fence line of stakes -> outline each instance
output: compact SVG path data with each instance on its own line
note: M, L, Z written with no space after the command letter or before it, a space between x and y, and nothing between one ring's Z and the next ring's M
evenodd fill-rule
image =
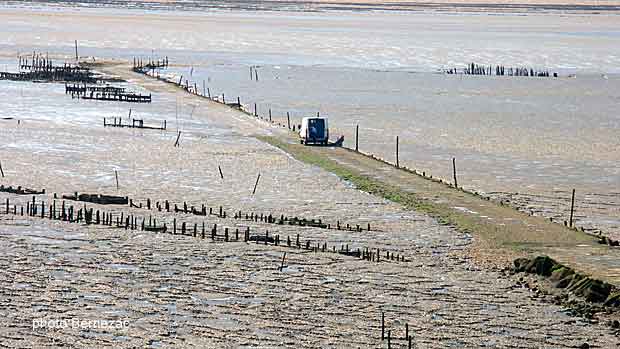
M72 195L62 195L62 199L76 201L80 201L98 204L113 204L128 205L133 208L180 213L202 216L212 215L221 218L230 218L238 220L243 220L278 225L293 225L325 229L362 232L363 231L369 231L381 232L381 230L374 227L371 230L371 225L368 221L365 228L359 224L354 225L347 223L346 225L337 220L335 225L323 222L321 219L293 217L286 216L282 213L278 214L273 212L268 213L244 212L240 210L235 210L232 216L221 206L210 207L203 202L198 206L190 205L185 201L181 204L174 203L168 200L161 201L154 201L148 198L143 202L135 203L133 199L126 197L101 195L97 194L79 194L76 192ZM44 194L46 190L38 191L29 189L21 190L17 190L0 186L0 191L5 191L10 193L27 194ZM54 194L55 200L58 194Z
M453 182L452 184L439 178L433 178L432 174L427 175L425 171L420 171L400 165L399 152L399 137L396 135L396 163L391 163L372 154L360 152L359 147L359 124L357 124L355 130L355 147L354 151L371 158L395 167L437 182L452 186L456 189L478 196L486 200L490 200L490 197L484 196L477 192L464 189L458 185L456 164L456 160L453 156L452 161ZM159 76L151 76L165 82L172 83L183 88L188 92L193 93L200 96L197 90L191 91L186 82L186 86L182 86L182 75L178 82L159 78ZM251 113L243 109L240 102L240 97L237 97L238 102L236 105L237 109L262 120L264 119L258 115L257 103L254 103L254 112ZM574 206L574 197L571 200L571 215L568 221L564 221L564 225L573 228L574 222L573 218ZM204 85L202 97L207 98L215 102L226 104L217 100L217 98L212 98L209 88L207 88L207 96L204 95ZM296 127L290 125L290 113L287 111L287 123L286 127L295 131ZM258 82L257 67L250 67L250 74L255 73L255 77ZM148 76L148 70L142 70L138 71ZM271 109L269 109L269 121L273 123L271 119ZM521 211L533 216L533 212ZM503 200L499 200L499 205L504 205ZM177 141L174 146L178 146L178 136ZM585 228L581 227L581 230L585 232ZM549 221L553 221L552 216ZM321 115L317 112L317 116ZM203 85L205 84L203 79Z
M150 215L147 220L146 216L139 217L133 214L122 212L108 212L84 205L83 208L76 209L73 205L68 205L62 199L61 206L57 208L57 200L53 200L48 206L42 199L38 204L36 196L32 196L32 201L27 201L26 206L15 204L11 205L9 198L6 197L4 213L8 215L24 216L63 221L69 223L84 223L88 225L102 225L133 230L148 231L158 233L206 238L207 237L206 222L202 222L200 231L196 222L191 223L177 221L176 216L172 221L172 230L167 226L166 222L158 226L157 220ZM237 226L234 232L228 227L223 227L224 234L218 234L218 223L213 223L210 236L212 240L228 242L241 242L239 235L243 234L243 241L261 243L267 246L279 246L307 250L317 253L335 253L371 262L391 261L406 262L405 256L385 251L385 257L381 257L381 249L361 248L351 249L348 244L342 245L338 248L333 244L330 249L327 242L314 241L306 238L302 244L300 234L296 234L292 240L290 234L285 241L281 239L279 234L269 236L269 229L263 233L251 234L251 229L248 225L242 233Z
M153 204L152 200L147 198L143 206L142 202L135 204L131 198L127 202L130 207L139 208L144 208L148 210L153 210L189 214L201 216L212 215L221 218L228 218L278 225L295 225L305 227L309 227L332 230L354 231L358 232L367 231L371 231L380 232L380 229L372 228L370 223L366 223L366 228L359 224L354 225L347 223L346 225L337 220L335 225L323 222L321 219L311 219L295 217L290 217L283 214L247 212L243 212L240 210L235 210L234 215L231 216L221 205L215 209L202 203L199 208L186 202L180 204L176 204L166 200L161 203L157 201Z

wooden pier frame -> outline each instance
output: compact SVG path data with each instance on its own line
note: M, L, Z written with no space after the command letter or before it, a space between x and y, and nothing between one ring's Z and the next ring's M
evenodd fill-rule
M470 63L464 68L460 70L456 68L452 68L444 70L445 73L449 75L456 74L471 75L494 76L507 76L530 77L558 77L558 73L550 74L548 70L535 70L534 68L526 67L507 67L500 65L492 66L494 65L482 65L474 63Z
M18 56L18 62L19 72L15 73L11 72L0 72L0 80L29 81L58 82L57 81L94 83L98 80L94 73L88 68L79 66L78 64L73 64L63 63L63 65L55 65L54 62L45 55L33 51L32 56Z
M134 118L128 119L132 122L123 124L123 119L120 117L115 117L111 118L103 118L103 123L104 127L132 128L144 129L161 130L167 130L167 121L164 119L160 126L152 126L144 125L144 119L132 119Z

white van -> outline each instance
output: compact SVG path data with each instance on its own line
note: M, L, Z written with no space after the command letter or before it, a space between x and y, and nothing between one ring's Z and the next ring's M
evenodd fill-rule
M299 132L300 140L301 144L316 144L327 145L329 140L328 118L320 117L303 117L301 125Z

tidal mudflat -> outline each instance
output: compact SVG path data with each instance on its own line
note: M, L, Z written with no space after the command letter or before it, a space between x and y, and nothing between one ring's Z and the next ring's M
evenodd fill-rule
M240 242L219 243L195 238L66 223L4 214L0 215L2 230L2 342L9 346L56 345L93 346L117 345L132 346L201 345L211 347L381 347L380 313L385 313L387 330L395 337L403 337L406 323L415 344L422 347L475 346L559 347L587 344L613 348L618 340L606 324L570 316L563 307L544 303L501 271L480 270L468 257L471 237L425 216L361 192L320 169L297 162L284 153L247 136L248 132L269 134L281 132L220 105L183 97L155 85L148 87L156 100L147 116L153 120L168 118L176 104L194 103L194 113L177 121L184 129L180 147L173 147L174 132L148 131L103 128L100 118L117 112L109 104L74 100L49 88L38 91L39 99L63 100L68 110L62 119L36 118L47 113L49 105L23 102L33 113L18 125L15 120L3 120L2 139L6 141L1 153L5 169L5 181L29 187L46 188L48 192L69 193L74 191L124 193L137 199L219 203L229 210L279 211L287 214L349 222L372 222L378 232L336 232L313 228L277 226L208 217L207 222L269 231L273 234L288 235L355 248L369 246L405 256L406 261L369 262L345 256L293 250ZM126 321L127 326L113 329L33 328L33 319L101 319ZM185 215L154 212L153 216L163 223ZM97 110L90 123L70 122L87 117L79 108ZM257 172L264 178L254 196L249 195ZM26 202L27 198L1 194L15 202ZM120 174L120 190L115 189L114 169ZM283 270L279 271L283 252L288 252ZM225 171L224 181L215 168L220 165ZM183 217L188 221L202 222L201 217Z
M140 207L88 205L112 213L113 220L129 214L152 218L170 227L176 222L250 231L342 248L381 250L380 263L341 254L238 241L230 242L97 225L75 224L0 211L0 342L9 347L60 346L347 347L388 347L381 330L382 313L394 347L406 347L405 327L417 347L618 347L618 332L607 324L618 314L582 316L545 293L535 277L520 281L507 271L511 260L525 252L517 247L498 249L488 265L477 258L480 241L475 232L462 230L418 211L359 190L351 183L261 141L262 137L290 139L290 132L154 79L130 73L132 57L169 56L173 63L164 74L196 82L199 89L240 100L249 111L255 102L262 117L270 110L280 122L289 111L295 124L301 116L318 112L329 117L335 134L343 134L350 146L355 125L361 125L361 149L391 160L395 136L400 135L402 164L449 179L451 157L457 157L461 184L545 216L566 217L568 190L578 188L577 223L614 234L618 227L618 121L615 111L618 88L618 22L614 14L486 14L303 12L206 12L166 7L127 8L115 3L104 9L40 5L28 8L13 2L0 10L0 68L15 72L15 56L35 50L48 53L53 59L71 61L77 39L81 61L104 64L99 69L128 78L121 86L152 95L153 104L132 104L72 99L62 84L0 81L0 159L4 172L0 184L47 190L37 200L61 205L61 194L100 193L130 197L136 203L169 201L179 205L222 207L228 217L149 210ZM446 76L439 71L470 62L530 66L559 71L559 79ZM238 210L318 219L331 224L372 225L371 231L342 230L274 224L233 218ZM168 123L166 131L104 127L103 118L130 116L151 124ZM54 326L55 320L120 320L116 328ZM0 204L27 205L31 197L1 192ZM605 260L603 267L618 265L615 253L588 256ZM383 257L384 252L404 257L401 262ZM249 78L250 66L260 77Z
M457 157L462 185L514 204L517 208L565 221L570 205L570 191L577 189L577 225L618 238L620 199L617 102L620 29L616 12L559 14L528 11L517 13L362 12L228 12L192 10L192 6L175 8L160 6L139 10L115 5L103 9L37 6L27 9L13 4L0 11L4 23L0 51L10 57L33 50L63 52L68 59L73 55L73 40L79 40L81 56L120 58L170 56L174 62L171 73L205 86L215 95L239 96L250 110L256 102L259 113L266 115L270 107L275 117L283 118L288 111L295 119L318 112L331 118L333 133L345 135L345 144L353 145L355 125L360 125L361 150L392 159L395 137L399 135L402 163L443 178L451 178L450 159ZM478 76L445 76L441 70L462 67L470 62L550 70L560 74L559 79L517 78ZM259 81L249 79L249 67L258 67Z

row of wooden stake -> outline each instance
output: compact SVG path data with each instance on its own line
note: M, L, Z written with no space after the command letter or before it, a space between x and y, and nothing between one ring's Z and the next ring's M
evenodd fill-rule
M204 220L200 229L197 223L193 223L193 228L185 222L178 224L177 219L173 217L172 228L168 227L166 223L158 226L156 219L137 216L121 212L120 215L84 206L76 210L73 205L66 205L64 199L57 210L56 200L47 206L44 201L36 203L36 196L32 196L32 201L28 201L25 206L15 204L11 205L9 198L6 199L4 213L9 214L45 218L63 221L70 223L83 223L89 225L97 225L114 226L128 230L138 230L197 237L206 238L208 233ZM329 248L327 242L322 243L306 240L302 244L298 233L293 241L290 236L286 236L286 242L281 241L279 234L270 236L268 230L263 234L251 234L249 225L243 233L243 242L253 241L267 245L298 248L315 252L330 252L353 257L372 262L379 262L383 260L406 262L404 256L386 250L383 258L380 249L350 249L348 244L342 245L338 248L334 245ZM239 228L235 228L233 240L233 232L226 226L223 235L218 235L218 225L214 224L210 230L210 239L227 242L240 241L240 233Z
M349 224L344 225L338 220L334 228L330 223L325 223L320 219L309 219L296 217L289 217L282 214L279 215L271 213L267 214L250 212L251 213L244 213L240 210L234 212L233 218L239 220L244 219L247 221L251 221L279 225L291 225L312 227L326 229L353 231L359 232L366 231L371 231L371 226L368 222L365 228L358 224L355 227ZM180 208L177 204L171 204L167 199L162 202L156 201L153 206L153 201L148 197L143 206L142 202L135 204L133 200L129 200L129 206L137 208L145 208L148 210L154 209L160 211L190 214L201 216L207 216L207 206L209 215L214 215L220 218L231 218L221 205L214 213L213 207L203 204L198 208L192 205L189 206L185 200ZM379 231L375 229L372 231Z

